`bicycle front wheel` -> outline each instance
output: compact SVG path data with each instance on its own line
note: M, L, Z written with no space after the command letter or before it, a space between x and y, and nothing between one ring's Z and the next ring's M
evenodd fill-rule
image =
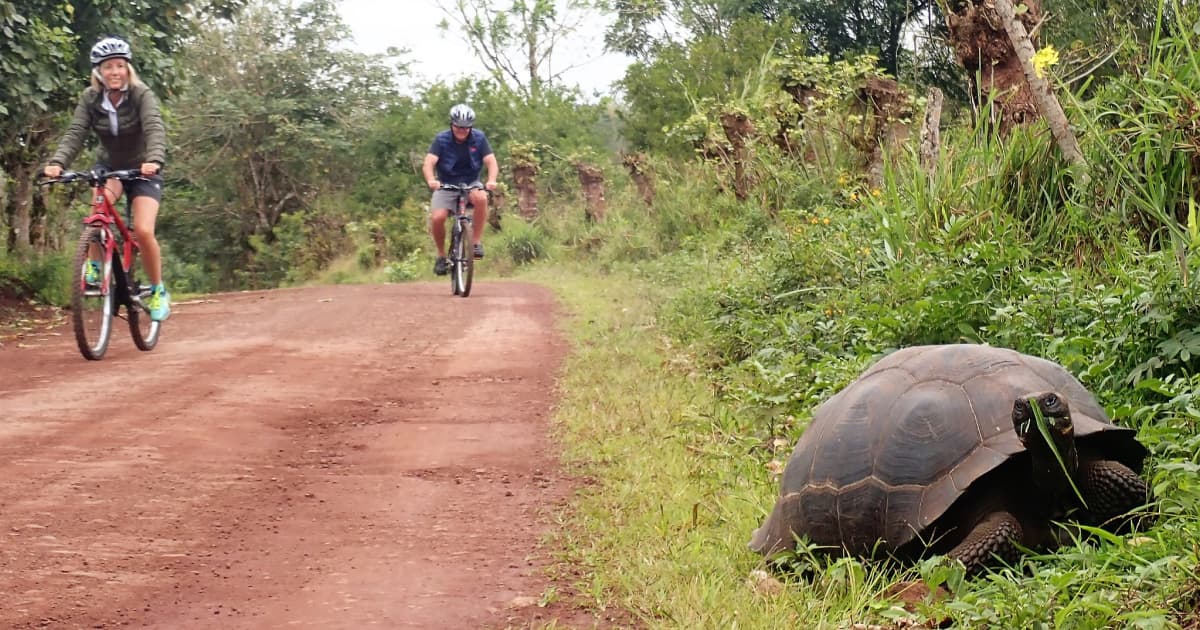
M97 227L86 227L79 238L74 259L74 279L71 304L73 328L79 350L87 360L100 360L106 352L111 336L114 301L112 260L104 257L103 231ZM99 271L94 278L89 278L88 269L93 265L98 265Z
M456 221L452 230L450 252L450 270L452 293L454 295L459 295L462 291L462 284L461 263L464 250L463 239L461 231Z
M460 297L467 298L470 293L473 279L474 259L473 252L468 239L465 229L461 240L461 246L460 281Z
M127 276L127 291L128 299L125 306L127 318L132 339L139 350L148 351L153 350L158 341L161 328L161 322L152 320L148 309L145 304L145 300L149 299L151 290L149 285L143 285L136 279L136 255L129 265L131 270Z

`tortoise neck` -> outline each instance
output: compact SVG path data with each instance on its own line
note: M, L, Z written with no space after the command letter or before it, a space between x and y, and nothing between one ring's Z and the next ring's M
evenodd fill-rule
M1052 450L1043 442L1036 447L1027 449L1031 456L1034 485L1039 491L1051 498L1057 498L1073 494L1069 480L1063 470L1063 466L1072 479L1076 478L1078 467L1078 453L1073 443L1056 444L1063 460L1061 465Z

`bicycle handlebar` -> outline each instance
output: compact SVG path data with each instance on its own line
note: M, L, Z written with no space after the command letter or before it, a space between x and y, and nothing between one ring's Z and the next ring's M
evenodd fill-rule
M454 184L440 183L440 189L445 190L465 191L476 190L482 190L486 188L482 185L460 184Z
M68 171L63 172L59 177L36 182L38 186L63 183L70 183L78 181L86 181L92 185L101 185L109 179L118 179L124 181L142 180L149 181L146 177L142 175L140 169L128 169L124 170L116 170L103 172L99 171L88 171L84 172Z

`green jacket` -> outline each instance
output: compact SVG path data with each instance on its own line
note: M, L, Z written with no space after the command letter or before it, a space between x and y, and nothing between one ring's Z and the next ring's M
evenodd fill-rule
M100 141L98 161L114 169L138 168L144 162L153 162L162 166L165 162L166 143L165 130L158 102L152 91L144 85L130 85L126 99L117 108L118 134L112 135L109 114L103 107L104 90L88 87L83 93L77 106L71 123L49 162L66 168L83 148L89 129L94 132Z

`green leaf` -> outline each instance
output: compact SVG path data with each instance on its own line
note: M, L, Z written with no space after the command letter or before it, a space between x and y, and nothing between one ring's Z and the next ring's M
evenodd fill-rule
M1040 408L1037 404L1036 399L1032 398L1029 401L1039 432L1047 443L1067 478L1076 496L1085 509L1088 507L1081 493L1074 482L1072 474L1067 469L1064 461L1052 437L1046 420L1042 414Z

